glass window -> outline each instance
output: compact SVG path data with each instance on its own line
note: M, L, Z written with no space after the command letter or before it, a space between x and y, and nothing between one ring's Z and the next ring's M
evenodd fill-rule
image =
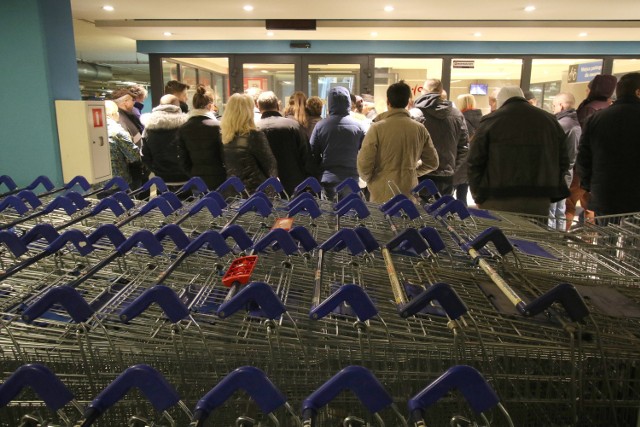
M328 105L328 94L330 89L337 86L345 87L350 92L356 94L360 94L360 64L308 64L308 89L306 93L310 96L318 96L323 100L325 108L322 116L326 116L326 109Z
M602 69L603 63L601 59L582 59L569 58L565 59L534 59L532 62L532 69L530 83L530 90L535 94L538 101L538 106L552 113L552 103L554 98L558 93L565 92L573 94L576 100L576 107L585 99L586 95L587 86L594 76L602 73Z
M386 91L388 86L401 80L403 80L411 87L414 98L420 95L420 91L425 80L429 78L441 79L442 71L442 59L438 58L375 58L375 64L374 87L374 98L375 108L378 113L386 111Z
M451 66L451 79L449 99L453 101L460 95L472 93L475 97L477 108L481 109L484 115L490 112L488 100L489 95L495 90L505 86L520 86L520 82L522 70L522 59L495 58L483 58L479 59L467 58L462 59L453 59Z
M281 109L288 104L288 99L295 90L295 85L294 64L253 64L245 63L243 66L243 88L245 91L250 88L257 88L263 91L273 91L281 102Z
M640 72L640 60L636 59L615 59L613 63L613 74L619 79L624 75L633 72Z
M171 80L177 80L178 76L177 68L177 64L173 62L166 60L162 60L163 76L163 84Z
M218 58L212 57L210 58L167 58L166 63L163 59L163 67L168 64L173 64L177 63L181 64L182 81L190 86L188 93L188 103L191 109L192 100L196 86L196 81L210 88L213 94L215 104L221 114L224 110L224 105L229 96L228 75L229 77L229 61L227 57ZM168 75L165 71L163 84L172 79L177 79L177 75ZM166 78L172 76L172 78Z

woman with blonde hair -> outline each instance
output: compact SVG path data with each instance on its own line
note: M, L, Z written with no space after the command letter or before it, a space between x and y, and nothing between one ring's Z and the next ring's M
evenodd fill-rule
M254 121L254 101L252 97L244 94L234 94L229 99L221 123L221 134L224 152L226 170L228 176L236 175L243 182L247 191L252 194L260 184L268 178L277 176L277 163L264 133L256 129Z
M295 120L300 124L302 128L306 128L309 120L308 113L306 109L306 104L307 98L305 94L300 91L295 91L289 99L289 103L286 109L285 108L284 116Z

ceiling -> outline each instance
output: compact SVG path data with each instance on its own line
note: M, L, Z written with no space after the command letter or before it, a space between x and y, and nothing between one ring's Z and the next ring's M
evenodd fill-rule
M452 2L425 0L328 0L309 2L302 0L190 0L186 1L166 0L71 0L77 56L80 60L113 66L115 77L129 78L134 81L148 75L146 55L136 53L136 40L300 40L411 40L504 41L640 41L640 0L566 0L562 1L552 0L456 0ZM274 31L268 34L264 19L317 19L316 31ZM523 9L532 4L536 9L529 13ZM253 5L253 11L244 11L244 5ZM102 10L106 4L114 7L113 11ZM385 6L393 6L394 11L385 11Z

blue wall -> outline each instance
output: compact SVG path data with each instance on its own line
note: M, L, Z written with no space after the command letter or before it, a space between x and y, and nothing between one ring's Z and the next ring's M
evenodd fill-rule
M0 145L2 149L0 157L0 174L10 175L20 187L29 184L37 175L48 175L56 185L62 184L62 172L56 126L54 99L80 100L70 0L1 0L0 5L0 56L4 64L0 68L0 79L3 83L3 100L0 104Z

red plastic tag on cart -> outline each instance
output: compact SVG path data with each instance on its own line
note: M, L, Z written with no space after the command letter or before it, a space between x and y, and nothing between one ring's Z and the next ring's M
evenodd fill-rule
M226 272L222 279L223 286L230 287L235 283L242 285L246 285L249 281L253 270L256 264L258 256L253 255L241 257L234 260Z
M289 231L292 227L294 221L294 217L289 217L285 218L277 218L271 230L279 228Z

